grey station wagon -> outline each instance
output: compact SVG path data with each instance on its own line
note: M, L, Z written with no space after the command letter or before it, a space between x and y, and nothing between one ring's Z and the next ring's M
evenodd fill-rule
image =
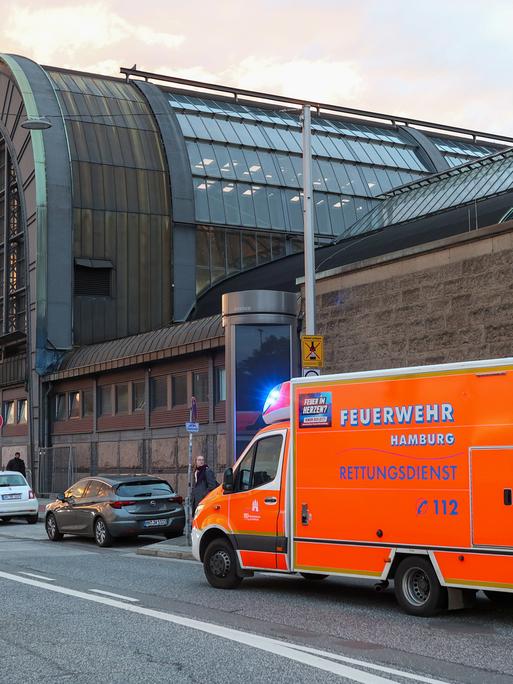
M61 541L64 534L79 535L93 537L98 545L104 547L110 546L114 538L124 536L135 536L145 534L155 534L171 538L182 535L185 522L185 516L182 497L177 496L168 482L160 478L146 475L130 476L121 476L107 477L100 476L84 478L76 483L54 502L47 505L45 522L48 538L53 541Z

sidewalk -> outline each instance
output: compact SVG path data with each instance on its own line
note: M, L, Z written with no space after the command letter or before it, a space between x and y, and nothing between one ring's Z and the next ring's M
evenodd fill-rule
M174 539L162 541L138 548L136 552L138 555L142 555L167 558L172 558L186 560L195 560L192 554L191 546L187 545L186 539L185 535Z

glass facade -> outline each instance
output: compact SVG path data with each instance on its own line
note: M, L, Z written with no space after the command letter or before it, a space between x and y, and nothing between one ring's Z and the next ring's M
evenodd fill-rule
M508 150L467 164L396 191L392 191L386 199L352 228L349 234L359 234L420 218L449 209L513 190L513 150Z
M26 329L26 296L25 283L26 279L24 233L21 215L21 208L16 175L4 138L0 138L0 336L8 335L14 333L24 333Z
M176 114L184 135L193 178L197 220L201 223L264 229L288 233L303 232L302 191L301 125L298 116L268 109L173 94L167 97ZM314 210L315 231L319 240L326 240L344 234L361 217L377 205L376 196L430 172L410 142L402 138L399 131L382 126L351 123L339 119L314 117L312 123Z

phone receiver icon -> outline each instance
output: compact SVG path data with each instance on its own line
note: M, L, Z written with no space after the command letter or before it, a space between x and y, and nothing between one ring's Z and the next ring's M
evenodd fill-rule
M417 506L417 515L420 515L426 512L428 504L428 500L423 499L422 501L421 499Z

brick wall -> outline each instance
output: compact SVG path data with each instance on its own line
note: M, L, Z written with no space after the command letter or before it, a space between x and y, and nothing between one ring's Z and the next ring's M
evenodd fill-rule
M378 258L343 267L322 275L317 281L317 309L318 333L325 335L326 353L325 373L352 371L513 356L513 224L509 222Z

